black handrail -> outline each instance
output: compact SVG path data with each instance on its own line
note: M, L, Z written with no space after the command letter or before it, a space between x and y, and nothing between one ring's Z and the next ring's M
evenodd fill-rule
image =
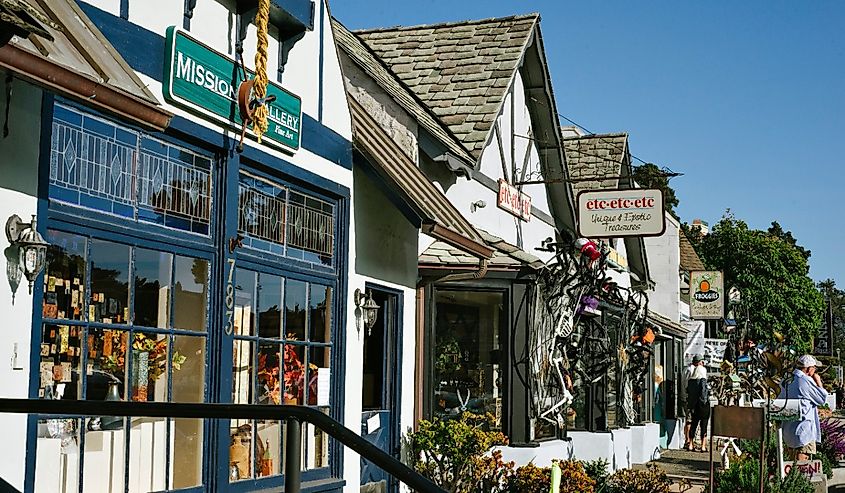
M337 421L315 408L289 405L264 405L177 403L71 400L22 399L0 398L0 413L32 414L62 416L100 416L145 417L200 419L232 419L285 420L288 428L286 446L288 450L299 450L301 445L301 423L307 421L419 493L446 493L443 489L390 455L386 453ZM285 493L300 493L301 484L301 456L297 453L287 453L285 464Z

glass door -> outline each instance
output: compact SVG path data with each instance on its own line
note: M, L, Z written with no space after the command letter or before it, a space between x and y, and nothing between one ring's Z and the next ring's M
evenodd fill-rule
M251 167L241 158L229 171L225 232L227 251L222 262L223 289L217 296L218 303L222 303L223 325L220 353L218 396L220 401L246 405L295 405L312 406L330 415L334 352L333 335L336 278L336 203L291 186ZM217 430L216 491L250 491L279 488L283 483L283 462L287 453L300 453L304 481L330 477L328 435L308 424L302 424L302 451L285 451L285 424L279 420L222 420Z

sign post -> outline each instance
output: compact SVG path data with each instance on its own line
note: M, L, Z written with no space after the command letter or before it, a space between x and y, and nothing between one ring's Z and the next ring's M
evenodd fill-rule
M211 118L228 127L240 130L242 123L238 110L237 95L238 88L244 78L251 79L255 74L249 70L245 75L236 61L203 44L175 26L170 26L166 32L165 69L163 81L163 91L166 101ZM300 148L302 118L301 99L274 82L269 82L266 95L276 97L275 101L267 102L269 127L264 136L269 143L290 152Z

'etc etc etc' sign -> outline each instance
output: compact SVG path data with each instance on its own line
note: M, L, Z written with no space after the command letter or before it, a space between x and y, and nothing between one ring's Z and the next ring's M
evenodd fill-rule
M655 189L629 189L627 190L606 190L584 191L578 194L578 224L579 236L587 238L608 238L638 236L661 236L665 229L665 217L662 191Z
M163 84L164 97L172 103L209 116L240 131L242 122L238 111L237 96L239 85L244 79L238 64L230 58L206 46L174 26L167 28L166 38L165 69ZM265 140L293 151L300 147L301 125L301 101L299 97L289 92L277 84L270 82L267 88L267 96L276 96L276 100L268 104L268 130L264 135ZM248 77L253 77L254 73L248 70Z

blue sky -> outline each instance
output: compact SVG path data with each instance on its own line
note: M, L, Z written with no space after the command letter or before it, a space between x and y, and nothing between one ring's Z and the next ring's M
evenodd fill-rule
M446 0L333 0L331 13L351 29L441 22L539 12L559 112L595 133L627 131L633 155L685 174L670 181L680 200L679 214L686 222L698 217L715 224L727 208L754 227L764 229L775 219L792 232L801 244L812 250L811 274L816 280L832 277L845 288L845 265L840 250L845 244L845 66L845 1L789 2L785 1L703 2L560 1Z

